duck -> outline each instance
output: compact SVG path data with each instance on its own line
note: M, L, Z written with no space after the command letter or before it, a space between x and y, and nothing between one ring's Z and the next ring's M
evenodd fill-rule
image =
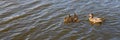
M64 23L67 24L71 23L72 21L72 16L70 14L68 15L64 18Z
M94 16L91 12L89 15L89 20L91 24L100 24L104 21L103 18L95 17Z
M73 17L73 22L77 23L80 22L80 21L77 14L75 12L73 16L72 19Z

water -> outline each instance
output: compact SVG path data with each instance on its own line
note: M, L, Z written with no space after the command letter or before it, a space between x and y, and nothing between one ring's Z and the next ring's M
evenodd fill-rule
M120 1L118 0L0 0L0 40L120 40ZM100 26L94 26L90 25L88 19L88 14L91 13L95 14L95 16L100 17L104 17L106 21ZM79 19L82 21L78 23L73 23L66 25L63 22L64 17L69 14L74 14L75 12L79 15Z

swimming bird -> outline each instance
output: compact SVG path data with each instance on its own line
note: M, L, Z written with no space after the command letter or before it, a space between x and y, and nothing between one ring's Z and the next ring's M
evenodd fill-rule
M71 23L72 21L72 16L70 14L68 15L64 18L64 23L67 24Z
M73 22L77 23L81 21L78 19L78 16L75 12L74 15L72 18L73 18Z
M94 16L91 12L89 15L89 20L91 24L101 24L103 22L103 18L94 17Z

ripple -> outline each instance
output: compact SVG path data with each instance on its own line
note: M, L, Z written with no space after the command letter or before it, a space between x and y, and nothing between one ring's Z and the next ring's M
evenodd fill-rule
M119 40L120 35L120 26L119 28L120 20L120 16L119 18L120 11L119 9L120 5L119 3L120 1L116 0L112 1L114 0L5 0L3 1L4 0L0 1L0 39L3 40ZM96 15L94 16L101 17L105 18L105 22L100 26L94 26L90 25L88 19L88 14L91 13L95 14ZM73 23L66 25L63 22L64 17L69 14L73 15L74 13L75 12L79 15L79 19L82 21L78 23Z

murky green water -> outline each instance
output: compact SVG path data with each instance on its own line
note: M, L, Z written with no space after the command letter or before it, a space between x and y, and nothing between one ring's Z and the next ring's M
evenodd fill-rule
M120 1L118 0L0 0L0 40L120 40ZM100 26L94 26L90 25L88 19L88 15L89 13L93 13L98 17L104 17L106 21ZM79 19L82 21L78 23L73 23L66 25L63 22L64 17L69 14L74 14L75 11L79 16Z

